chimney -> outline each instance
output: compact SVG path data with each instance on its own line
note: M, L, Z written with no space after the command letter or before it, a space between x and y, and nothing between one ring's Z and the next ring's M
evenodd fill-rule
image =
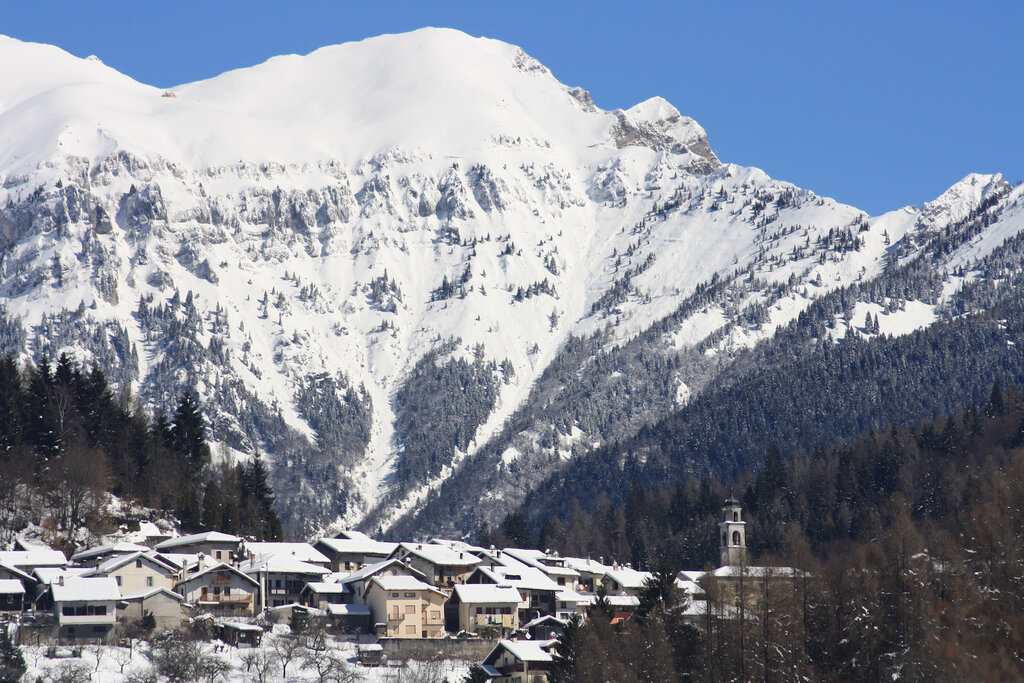
M59 586L64 586L65 584L65 578L62 574L58 578L58 582Z
M461 550L459 553L459 559L463 559L463 553Z
M197 571L202 572L205 568L206 563L205 560L205 554L199 553L197 557Z

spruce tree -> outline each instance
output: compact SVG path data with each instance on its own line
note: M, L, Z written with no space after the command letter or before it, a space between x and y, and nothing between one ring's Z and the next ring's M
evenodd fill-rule
M27 670L26 664L19 646L13 643L8 630L6 626L0 629L0 683L13 683L20 680Z

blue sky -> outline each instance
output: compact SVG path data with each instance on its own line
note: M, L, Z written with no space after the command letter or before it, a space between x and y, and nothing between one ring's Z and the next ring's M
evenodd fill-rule
M78 56L97 55L107 64L145 83L167 87L255 64L277 54L309 52L321 46L429 26L446 26L516 44L548 66L562 82L587 88L601 108L628 107L653 95L661 95L706 127L711 144L723 160L760 167L772 175L875 213L932 199L969 172L1001 172L1014 184L1024 178L1024 88L1020 83L1024 52L1024 3L883 2L590 2L345 2L324 0L303 2L105 2L66 1L5 3L0 19L0 32L21 39L55 44Z

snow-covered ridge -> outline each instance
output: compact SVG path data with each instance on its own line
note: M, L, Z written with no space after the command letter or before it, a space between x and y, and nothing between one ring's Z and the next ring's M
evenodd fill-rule
M566 87L521 48L444 29L425 29L271 59L200 82L163 89L140 84L95 61L78 59L54 47L0 38L0 63L19 66L0 82L0 304L26 328L27 336L7 335L4 349L35 357L68 351L84 361L94 360L156 408L171 406L182 388L197 387L205 401L215 436L242 453L260 448L274 458L276 483L292 524L373 519L384 524L411 510L491 441L511 470L522 455L556 463L613 435L611 430L570 419L504 435L506 420L528 406L555 405L558 395L536 393L538 381L574 339L603 333L602 350L622 346L673 315L651 348L664 357L693 354L714 364L771 336L822 294L881 273L898 248L909 259L926 237L962 220L986 202L1011 202L1000 176L970 176L922 210L902 210L874 218L746 167L719 163L700 125L657 96L624 111L599 111L583 89ZM639 421L652 419L700 389L710 371L688 364L675 371ZM968 260L981 258L1018 229L1017 218L993 225L1001 238L975 242ZM885 330L904 331L931 320L920 314L909 323L882 318ZM413 453L436 454L436 460L403 474ZM609 367L605 379L614 387L630 378Z

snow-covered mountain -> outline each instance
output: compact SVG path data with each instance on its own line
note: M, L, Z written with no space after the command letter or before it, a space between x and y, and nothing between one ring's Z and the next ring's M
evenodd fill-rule
M542 65L515 46L441 29L426 29L287 56L167 90L138 83L91 58L78 59L54 47L0 38L0 63L10 66L0 84L1 349L35 359L65 353L102 366L112 380L156 410L169 410L186 387L200 392L214 434L228 456L263 451L272 458L281 511L294 530L336 522L386 528L440 497L458 498L460 529L499 516L555 467L605 440L622 438L687 401L728 367L738 353L768 338L824 294L917 256L935 235L952 235L954 246L934 259L950 294L971 278L970 267L1023 227L1018 189L997 176L968 176L934 202L874 217L748 168L719 162L702 127L658 97L625 110L600 111L585 90L563 85ZM935 321L935 302L864 301L857 315L877 318L877 327L844 320L830 334L900 334ZM453 472L475 470L475 488L444 488Z

